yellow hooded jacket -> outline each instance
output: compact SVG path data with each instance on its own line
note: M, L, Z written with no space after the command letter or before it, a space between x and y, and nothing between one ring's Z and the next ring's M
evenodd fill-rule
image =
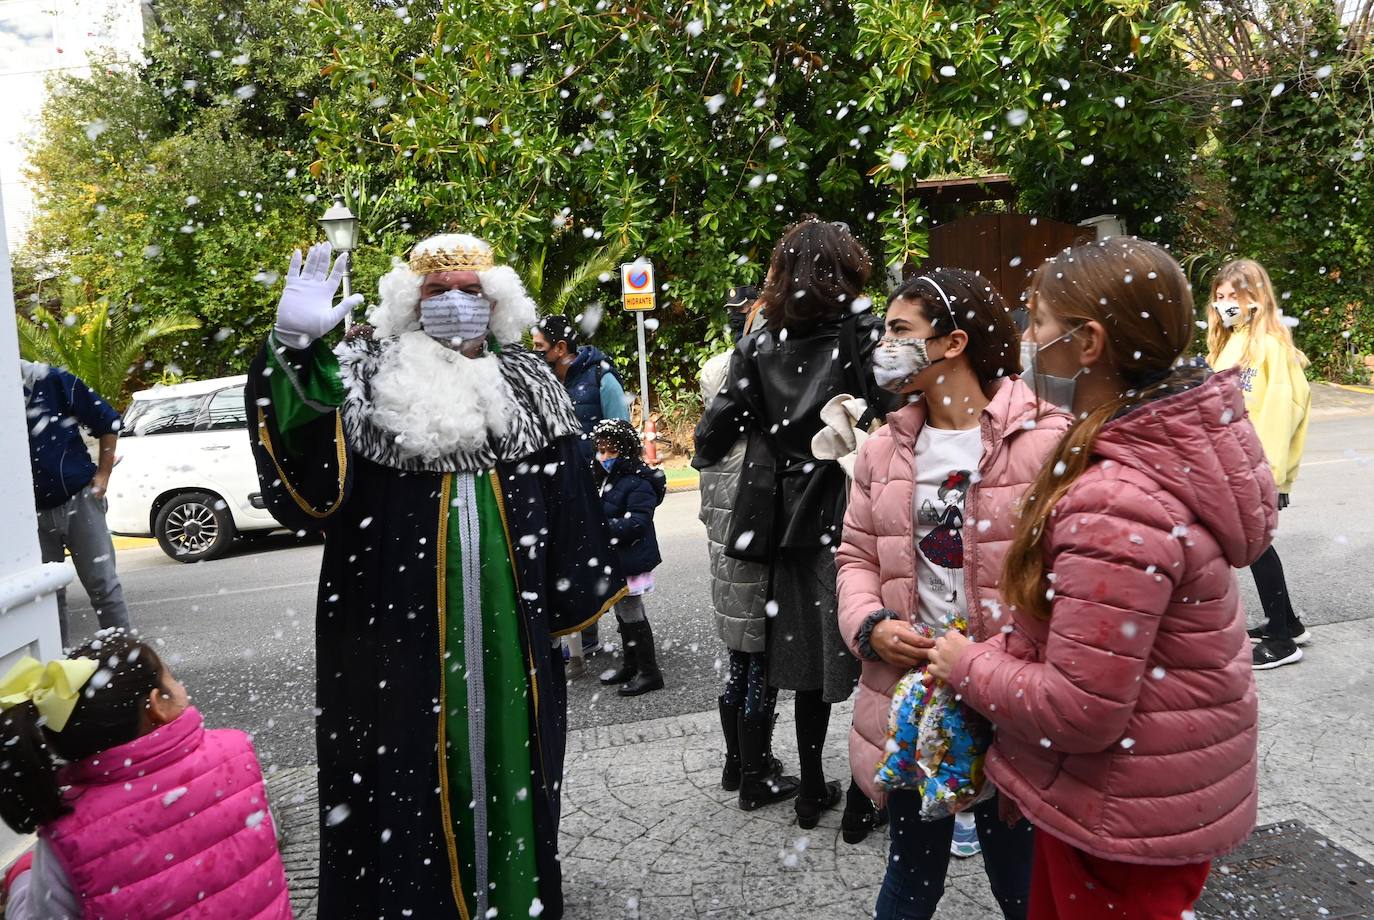
M1260 349L1258 363L1242 369L1242 382L1247 410L1264 448L1280 493L1289 493L1297 476L1305 442L1311 398L1310 386L1297 362L1279 340L1267 335ZM1222 371L1240 364L1251 331L1244 327L1235 331L1225 345L1216 363L1215 370Z

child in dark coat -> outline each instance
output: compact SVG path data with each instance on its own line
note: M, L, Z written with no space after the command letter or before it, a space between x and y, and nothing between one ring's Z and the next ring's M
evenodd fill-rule
M610 531L611 541L627 579L628 595L614 607L624 651L623 666L600 677L603 685L620 685L617 694L626 698L664 688L664 681L657 664L652 631L645 612L643 596L654 589L653 570L661 561L653 520L655 508L663 501L666 491L666 478L662 471L649 468L641 458L642 445L638 433L630 423L620 419L605 419L595 426L592 433L598 463L594 471Z

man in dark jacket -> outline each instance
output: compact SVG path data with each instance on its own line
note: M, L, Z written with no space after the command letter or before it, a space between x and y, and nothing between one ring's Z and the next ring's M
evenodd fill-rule
M608 357L593 346L577 344L577 331L567 317L552 315L542 318L532 337L534 349L543 355L567 390L585 435L589 435L597 423L603 419L622 419L628 421L630 417L623 387ZM585 450L590 460L592 452L590 441L585 441Z
M68 550L79 578L87 592L101 627L129 627L130 619L117 573L113 545L105 522L106 494L122 418L107 402L72 373L42 364L20 361L28 425L30 455L42 559L45 563L62 562ZM65 587L57 592L62 645L71 645ZM99 461L94 463L80 433L83 427L99 442Z
M594 459L594 449L589 436L596 424L604 419L630 420L628 405L623 387L608 357L593 346L577 344L578 335L574 325L565 316L554 314L542 318L532 333L533 349L542 355L567 390L583 433L580 449L584 459L590 467ZM581 633L581 650L585 655L600 650L598 627L594 625Z

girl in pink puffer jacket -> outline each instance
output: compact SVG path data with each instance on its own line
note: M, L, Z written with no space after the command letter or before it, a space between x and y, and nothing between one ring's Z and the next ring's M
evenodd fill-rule
M1075 248L1042 265L1028 292L1034 319L1025 341L1038 387L1054 389L1079 419L1041 470L1027 498L1003 574L1015 629L980 644L948 632L930 650L930 671L947 680L997 727L986 773L1037 828L1030 919L1188 916L1215 858L1243 842L1256 817L1256 696L1235 567L1250 565L1268 545L1276 516L1275 486L1233 371L1206 378L1205 371L1175 366L1192 338L1195 315L1188 282L1178 264L1159 246L1118 236Z
M235 730L206 730L185 692L150 646L117 633L99 637L66 658L43 665L31 658L23 659L0 680L0 817L18 833L38 832L38 845L5 873L5 916L10 920L157 920L194 917L221 920L291 920L286 881L260 767L247 735Z
M874 783L877 764L882 759L894 686L912 667L923 663L930 642L911 627L915 623L944 629L951 619L966 617L974 640L986 640L1010 621L1001 604L1000 579L1004 552L1013 532L1016 507L1041 464L1068 427L1068 416L1037 400L1027 385L1012 376L1019 371L1019 332L1006 305L987 280L960 269L934 269L894 291L886 315L886 335L875 356L876 376L887 389L910 395L909 405L887 416L887 424L864 443L857 460L837 565L841 634L864 663L850 737L851 772L870 798L887 804L891 826L890 860L875 912L878 919L931 917L943 893L955 820L922 821L920 792L905 789L886 794ZM974 816L992 889L1008 919L1024 918L1031 867L1030 827L1023 821L1013 828L1000 821L995 798L975 807Z

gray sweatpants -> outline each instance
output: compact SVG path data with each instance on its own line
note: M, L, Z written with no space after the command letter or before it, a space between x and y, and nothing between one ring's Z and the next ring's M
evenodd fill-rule
M130 627L129 615L116 569L114 548L105 520L106 501L92 497L89 486L63 504L51 509L38 511L38 535L43 562L61 562L69 549L74 567L96 613L101 628ZM57 596L62 645L71 648L65 588L58 590Z

